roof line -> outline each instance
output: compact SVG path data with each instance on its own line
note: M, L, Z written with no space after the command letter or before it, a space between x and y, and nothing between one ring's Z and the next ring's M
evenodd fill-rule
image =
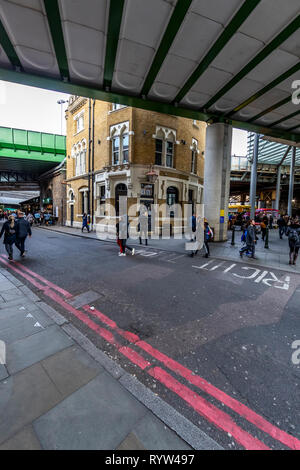
M203 109L208 109L223 96L241 80L267 57L278 47L291 36L294 32L298 30L300 26L300 15L299 15L285 28L246 65L240 72L236 75L211 98L203 107Z
M59 9L58 0L44 0L44 4L48 21L49 26L53 44L58 65L61 77L63 80L67 81L70 79L68 63L61 20Z
M178 0L168 24L154 59L144 83L141 94L146 96L149 92L163 63L170 48L174 40L192 2L192 0Z
M288 97L280 101L266 109L248 120L249 124L251 122L257 121L256 120L265 115L286 104L291 101L291 96L288 96Z
M46 77L0 68L0 80L8 81L12 82L61 92L79 96L83 96L111 103L117 103L132 107L143 109L165 114L203 121L210 120L216 122L229 124L236 128L277 138L285 139L296 142L300 142L300 134L296 133L289 133L281 129L273 129L241 121L229 119L217 114L209 113L204 113L200 111L176 106L166 103L148 99L143 99L139 97L105 91L105 90L63 81L57 79Z
M9 60L12 66L16 69L22 70L22 65L17 54L13 45L11 42L9 37L0 19L0 45L1 45Z
M124 0L110 0L107 37L105 58L104 71L103 85L104 89L111 89L112 80L114 71L118 45L123 12L124 4Z
M261 0L245 0L242 6L238 11L230 22L223 31L222 33L201 62L197 67L190 77L186 82L173 101L179 103L184 97L212 62L226 45L244 21L248 18L250 14L256 7Z

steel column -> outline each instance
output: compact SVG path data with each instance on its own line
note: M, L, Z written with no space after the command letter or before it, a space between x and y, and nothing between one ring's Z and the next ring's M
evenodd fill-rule
M277 179L276 192L275 209L278 210L279 210L280 196L280 191L281 173L281 166L278 166L277 173Z
M253 153L253 158L251 170L250 194L251 215L251 219L255 219L255 208L256 198L257 176L257 165L258 161L259 139L259 134L255 134L254 146Z
M297 147L293 146L292 156L291 160L290 171L289 193L288 200L288 215L291 216L292 216L292 204L294 189L294 174L295 170L296 152L296 148Z

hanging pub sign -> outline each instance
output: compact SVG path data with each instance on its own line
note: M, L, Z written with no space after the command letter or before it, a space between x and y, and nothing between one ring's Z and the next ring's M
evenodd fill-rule
M146 197L153 198L153 184L145 183L141 183L141 197Z

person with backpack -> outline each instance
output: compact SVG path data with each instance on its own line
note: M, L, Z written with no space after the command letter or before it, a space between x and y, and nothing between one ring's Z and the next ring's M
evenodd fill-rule
M288 237L290 251L289 256L289 264L292 265L296 265L296 261L297 259L300 246L300 225L297 219L292 219L291 222L287 228L286 234Z
M118 230L118 238L121 242L121 246L122 252L119 256L126 256L126 249L130 251L133 256L135 253L135 249L127 245L127 240L129 237L129 225L128 216L125 214L120 217L119 221Z
M255 222L256 221L252 220L247 224L245 234L245 241L246 245L239 251L241 259L243 256L244 252L251 253L251 258L256 259L255 256L255 244L257 239L256 235Z
M204 244L206 251L205 257L207 258L210 256L209 241L211 241L213 237L213 233L207 221L205 221L204 224Z
M0 235L0 239L4 233L4 240L3 242L5 246L5 248L8 254L8 257L9 261L13 261L13 245L16 241L16 224L14 216L10 215L7 221L3 224L2 229Z

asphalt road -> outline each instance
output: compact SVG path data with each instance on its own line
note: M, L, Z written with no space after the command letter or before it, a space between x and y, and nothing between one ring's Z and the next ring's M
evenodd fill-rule
M300 275L243 264L238 257L236 262L185 256L176 253L153 250L150 245L134 256L118 257L118 248L116 244L70 236L34 228L33 236L27 243L28 251L25 259L19 258L15 249L19 269L27 268L72 294L73 300L69 302L83 312L82 304L88 304L96 309L85 313L96 325L103 326L100 315L95 316L95 312L100 312L118 325L104 325L118 340L119 347L99 334L65 308L43 292L38 292L51 305L66 316L100 348L182 414L227 449L243 449L249 435L271 449L286 449L293 446L292 437L300 439L300 366L291 359L300 357L291 346L300 338L299 307L300 303ZM122 329L138 336L128 353L128 340L118 334ZM148 366L132 355L132 351L156 367L155 372L148 373ZM278 427L283 433L283 439L273 438ZM38 290L31 282L14 273L34 290ZM257 413L265 424L252 417L253 412ZM231 407L227 397L236 399ZM214 386L213 390L206 387L207 382ZM6 254L1 243L1 254Z

